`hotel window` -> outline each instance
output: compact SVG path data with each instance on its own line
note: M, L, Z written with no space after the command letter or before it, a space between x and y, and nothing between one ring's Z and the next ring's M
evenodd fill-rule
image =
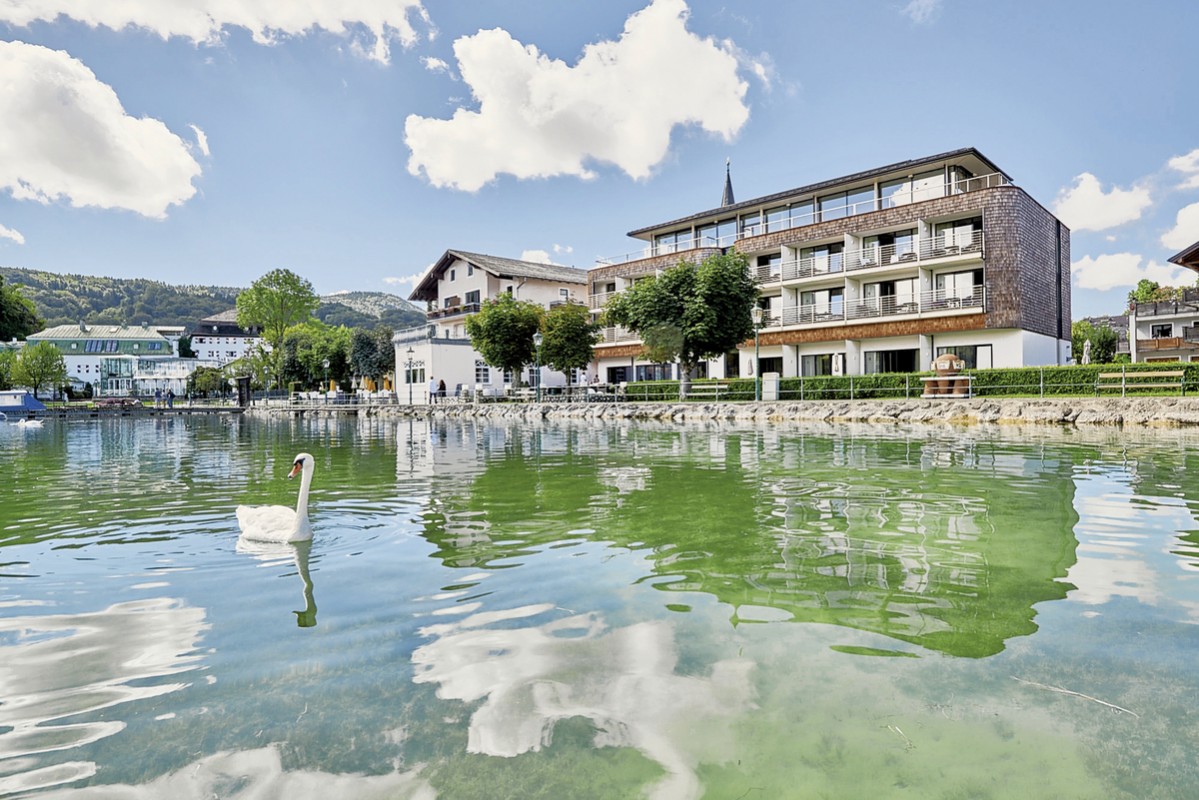
M907 177L899 179L880 183L879 192L880 208L885 209L908 204L912 202L912 184Z
M491 369L483 360L475 360L475 383L486 385L490 384Z
M1151 327L1151 338L1155 339L1164 338L1171 338L1173 335L1173 328L1172 323L1165 323L1161 324L1153 324Z
M465 293L465 303L468 305L478 305L480 302L480 290L476 290Z
M828 376L833 374L832 365L833 354L819 354L817 355L807 355L801 356L801 375L805 377L816 376Z
M945 298L971 299L976 296L976 292L980 292L983 284L983 273L981 269L950 273L943 273L936 275L935 286L938 295Z
M473 276L474 268L473 270L473 265L468 263L467 266L467 275L469 276Z
M914 260L916 256L916 233L914 229L865 237L863 241L862 261L865 266L881 264L889 264L901 261Z
M800 322L824 321L844 316L844 288L838 288L823 290L802 292L800 296L800 303L801 309Z
M750 214L742 215L740 219L740 230L742 236L752 236L760 234L764 232L762 228L762 214L755 212Z
M774 278L778 278L781 273L782 256L780 252L775 254L759 256L757 259L757 274L760 280L767 277Z
M815 203L812 199L798 203L792 204L790 211L791 227L797 227L812 224L816 221L815 208Z
M654 251L655 255L667 254L692 248L692 242L690 229L683 230L654 236Z
M698 229L696 234L697 246L702 247L728 247L733 241L737 232L737 221L735 217L719 222L703 226Z
M918 370L919 348L883 351L867 351L864 355L864 370L866 374L914 372Z
M978 249L981 245L982 217L975 217L969 219L940 223L934 226L934 255L942 255ZM946 250L940 254L935 250Z
M767 209L765 213L766 221L766 232L772 232L784 230L790 228L790 209L786 206L782 206L774 208Z
M993 367L993 354L991 345L965 345L942 347L936 347L936 357L949 353L956 355L959 360L963 361L966 369L989 369Z
M840 193L826 195L818 198L819 216L820 221L827 221L844 217L848 215L847 207L847 201L848 195L845 191Z
M568 299L570 294L569 289L565 288L559 288L559 294L560 298L564 299Z
M940 169L916 175L913 180L912 201L917 202L941 197L945 195L945 177L944 170Z
M842 271L843 264L842 255L844 243L833 243L800 250L800 263L801 275L804 267L809 267L813 273L834 273Z

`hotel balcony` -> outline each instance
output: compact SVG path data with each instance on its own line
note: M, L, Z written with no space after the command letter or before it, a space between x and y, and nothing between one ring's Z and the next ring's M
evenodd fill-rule
M1182 291L1182 296L1176 300L1163 301L1144 303L1135 303L1134 312L1137 317L1189 314L1199 315L1199 288L1187 288Z
M905 267L960 258L966 260L983 256L984 236L983 231L974 231L968 235L944 236L916 239L910 244L888 245L800 259L768 265L751 267L756 282L760 285L779 284L811 278L820 278L843 273L869 270L882 272L895 267Z
M1199 348L1199 326L1186 326L1182 328L1183 336L1177 337L1138 338L1137 343L1138 352L1149 351L1190 350Z
M603 308L610 299L620 293L619 292L599 292L589 295L589 308L592 310L599 310Z
M970 292L935 290L909 296L890 296L858 299L833 303L813 304L782 308L779 317L771 320L765 327L785 327L834 323L841 323L897 316L933 316L965 310L976 311L985 308L985 289L978 285Z
M428 319L432 320L441 319L473 313L477 313L480 309L480 303L469 303L465 304L454 304L448 307L431 311L427 314Z

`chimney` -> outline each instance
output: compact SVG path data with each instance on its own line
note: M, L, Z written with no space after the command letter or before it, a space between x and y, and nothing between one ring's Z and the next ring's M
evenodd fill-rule
M87 331L86 325L85 325L84 321L80 320L79 325L79 330L82 332L86 333Z

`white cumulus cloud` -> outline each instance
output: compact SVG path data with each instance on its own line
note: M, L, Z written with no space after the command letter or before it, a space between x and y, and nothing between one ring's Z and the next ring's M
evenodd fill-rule
M1194 203L1180 209L1177 213L1175 226L1170 230L1161 236L1161 241L1164 246L1175 250L1181 250L1199 241L1199 203Z
M1169 167L1184 174L1184 179L1179 188L1189 189L1194 188L1199 188L1199 147L1184 155L1171 158L1168 162Z
M444 73L448 74L450 70L450 65L442 59L434 57L422 57L421 62L427 71L438 73Z
M19 245L23 245L25 242L24 236L20 232L0 224L0 239L8 239Z
M432 185L474 192L503 173L522 179L567 175L592 178L589 162L611 163L636 179L644 178L666 157L675 125L694 125L729 141L742 127L750 115L744 99L749 85L739 77L738 59L725 45L687 31L688 8L684 0L657 0L628 18L620 39L588 45L575 66L545 56L533 45L524 45L500 28L457 39L453 48L462 80L470 86L478 111L459 107L449 120L410 115L406 120L405 141L410 150L409 173L425 176ZM680 91L680 87L703 87L699 90Z
M283 37L303 35L317 28L351 38L357 50L384 64L390 60L390 41L398 40L404 47L414 43L417 37L412 21L414 17L428 24L428 15L419 0L305 0L301 2L281 2L273 0L123 0L3 0L0 4L0 21L23 27L34 22L53 23L60 15L94 27L104 27L119 31L131 27L148 30L166 39L175 36L206 44L218 44L226 27L246 28L258 44L273 44Z
M922 24L931 20L939 10L941 5L941 0L911 0L902 8L902 13L909 17L912 21L918 24Z
M524 250L520 256L520 260L530 262L537 263L552 264L553 262L548 252L544 250L531 250Z
M573 247L568 245L553 244L553 250L555 254L568 254L573 253Z
M1074 231L1092 230L1097 231L1114 227L1139 219L1142 213L1152 203L1148 188L1140 187L1121 189L1114 187L1105 192L1098 178L1094 174L1084 172L1076 177L1074 184L1059 193L1054 206L1055 213Z
M1194 273L1186 269L1152 261L1143 264L1144 258L1137 254L1125 252L1092 257L1088 256L1072 263L1072 273L1079 287L1087 289L1107 290L1119 287L1134 287L1142 279L1152 280L1162 285L1173 285L1193 283Z
M67 53L25 43L0 41L0 191L8 190L15 199L49 202L65 198L75 207L125 208L150 217L163 217L170 206L183 203L196 193L191 181L202 172L185 142L157 119L129 117L113 89L97 79L90 69Z

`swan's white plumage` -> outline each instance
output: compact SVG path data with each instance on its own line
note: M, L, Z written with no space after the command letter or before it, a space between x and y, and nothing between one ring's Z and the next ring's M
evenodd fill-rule
M314 466L314 459L309 453L300 453L296 457L289 477L294 477L297 471L302 471L301 485L295 510L279 505L257 506L238 506L236 512L242 537L250 540L274 542L294 542L311 540L312 532L308 518L308 497Z

